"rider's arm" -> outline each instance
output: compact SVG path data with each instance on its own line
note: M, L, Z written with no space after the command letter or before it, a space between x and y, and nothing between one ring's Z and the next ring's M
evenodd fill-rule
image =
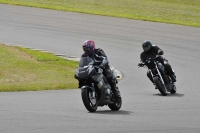
M163 55L164 53L164 51L162 49L155 45L152 46L152 47L158 56L159 55Z
M141 60L138 64L139 67L143 67L145 65L144 61L145 63L145 56L143 52L142 54L141 52L140 57Z
M98 51L98 55L102 62L101 63L99 66L101 68L108 66L109 62L106 55L102 49L99 49Z
M144 63L146 61L146 57L144 53L142 52L140 55L140 59L141 61L139 62Z

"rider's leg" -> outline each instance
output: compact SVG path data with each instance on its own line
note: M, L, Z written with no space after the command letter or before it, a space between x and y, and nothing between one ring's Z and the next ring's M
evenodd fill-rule
M173 81L174 82L176 82L176 76L172 69L171 65L167 62L169 61L167 60L161 56L159 56L155 59L158 61L162 63L162 64L165 68L167 72Z
M109 67L105 68L105 70L104 68L103 73L111 87L111 88L114 93L116 97L120 97L120 92L117 86L116 85L116 79L113 79L113 76L111 71Z
M176 82L176 76L172 69L171 65L169 64L167 60L165 60L164 63L165 68L167 71L169 75L173 81L174 82Z

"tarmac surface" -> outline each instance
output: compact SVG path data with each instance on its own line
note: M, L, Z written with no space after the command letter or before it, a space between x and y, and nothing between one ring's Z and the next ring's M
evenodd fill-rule
M33 91L23 92L0 92L0 132L3 133L95 133L155 133L200 133L200 96L199 81L200 67L200 28L191 27L160 23L149 22L92 15L66 12L35 8L15 6L0 4L0 42L8 44L18 45L55 52L59 54L65 54L69 56L79 57L83 53L81 46L84 41L88 39L92 39L96 41L96 46L102 48L107 55L111 65L122 72L123 76L119 83L119 87L121 92L123 101L121 110L113 112L106 106L98 108L97 112L93 113L89 113L85 108L81 99L81 92L79 89L69 90ZM157 45L165 51L164 56L172 66L176 73L177 77L177 93L173 95L163 96L156 90L146 76L146 69L137 67L142 49L141 45L144 40L150 40L153 44Z

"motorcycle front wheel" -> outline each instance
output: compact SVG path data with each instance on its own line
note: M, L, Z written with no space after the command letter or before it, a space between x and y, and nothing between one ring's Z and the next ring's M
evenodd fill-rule
M159 77L154 77L153 79L155 84L162 95L165 96L167 95L167 91L164 86L162 82Z
M82 100L84 104L84 105L88 111L93 112L95 112L96 111L98 106L97 105L96 95L95 98L93 98L91 97L92 91L92 90L88 88L86 89L82 89L81 96L82 94Z

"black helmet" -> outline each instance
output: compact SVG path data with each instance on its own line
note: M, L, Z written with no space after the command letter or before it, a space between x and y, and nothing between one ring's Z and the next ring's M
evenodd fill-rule
M147 52L152 48L152 45L150 41L145 41L142 45L144 51Z

